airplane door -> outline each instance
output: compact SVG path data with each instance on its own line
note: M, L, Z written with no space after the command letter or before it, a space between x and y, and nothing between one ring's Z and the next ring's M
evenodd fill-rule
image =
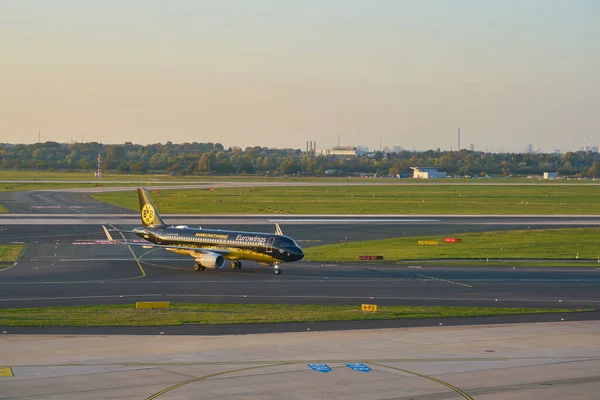
M266 244L266 252L268 253L272 253L274 240L275 240L275 237L269 237Z

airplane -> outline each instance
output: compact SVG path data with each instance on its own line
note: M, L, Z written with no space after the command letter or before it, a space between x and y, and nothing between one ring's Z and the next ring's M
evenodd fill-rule
M192 256L195 260L194 271L203 271L207 269L223 269L226 260L230 260L231 269L242 269L242 260L250 260L255 261L263 265L272 266L276 275L281 274L280 264L284 262L294 262L302 259L304 255L303 251L293 239L283 234L278 223L276 223L275 234L268 233L202 229L190 228L186 225L168 226L163 222L146 189L138 188L138 194L141 218L143 226L136 228L131 231L111 230L112 231L134 233L149 242L145 243L126 241L115 241L106 226L102 226L108 241L128 245L135 245L147 248L160 248L177 253Z

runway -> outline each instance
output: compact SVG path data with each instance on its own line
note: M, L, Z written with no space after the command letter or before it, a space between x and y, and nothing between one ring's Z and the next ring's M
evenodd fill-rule
M600 304L600 269L566 268L474 267L439 267L427 265L402 266L391 263L311 263L303 261L282 266L283 274L275 277L271 268L245 261L243 270L231 270L227 266L221 270L193 271L191 258L160 250L150 250L110 244L91 244L96 240L104 239L99 226L69 225L7 226L2 237L11 241L27 241L27 247L16 266L0 271L0 308L87 304L126 304L146 300L168 300L174 302L320 304L357 304L372 302L382 305L436 305L571 308L597 308ZM389 237L397 235L398 225L361 224L350 231L348 226L289 225L285 230L303 246L369 237ZM408 225L401 228L414 234L430 227Z
M0 270L0 308L60 305L124 304L147 300L167 300L175 302L319 304L357 304L372 302L381 305L449 305L466 306L572 308L597 308L600 304L600 269L564 268L478 267L439 267L430 264L409 266L390 263L312 263L303 261L282 266L283 275L275 276L270 268L246 261L242 270L223 269L194 272L191 258L160 250L148 250L104 243L100 224L114 224L124 229L131 229L139 224L137 213L96 202L85 192L13 192L15 202L6 204L14 213L0 216L1 242L24 242L28 244L16 266ZM600 219L594 216L289 216L254 215L202 216L164 215L166 223L240 230L274 231L273 221L280 221L285 234L295 238L302 247L324 244L420 235L436 235L508 229L531 229L543 227L598 226Z

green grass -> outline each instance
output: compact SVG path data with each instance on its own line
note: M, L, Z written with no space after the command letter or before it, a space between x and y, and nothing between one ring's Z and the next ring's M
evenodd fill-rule
M375 313L361 312L359 306L297 305L219 304L173 304L170 309L136 309L134 305L88 306L78 306L43 308L0 309L0 326L170 326L188 324L232 324L337 321L387 319L440 318L531 314L575 311L566 309L500 308L390 306L379 307L379 311Z
M18 260L19 257L25 246L25 244L10 244L6 245L0 245L0 263L13 263ZM2 268L2 265L0 265L0 268Z
M12 183L0 183L0 192L17 191L39 190L54 189L83 188L95 188L100 186L100 183L70 182L45 182L41 181L34 183L22 183L18 182ZM133 186L129 183L106 183L101 185L108 187L127 186Z
M196 177L173 176L165 174L128 174L104 173L103 178L95 178L92 171L88 172L58 172L36 171L22 171L0 170L0 180L29 180L42 181L55 180L100 181L109 180L116 181L120 180L127 181L152 181L156 180L163 181L186 181L192 179L199 179Z
M189 183L200 181L216 182L227 181L308 181L346 181L350 179L354 179L362 181L381 181L381 178L375 178L367 177L363 178L300 176L282 176L248 175L241 174L231 175L185 175L155 174L151 173L143 174L121 174L109 172L105 172L102 178L98 179L93 176L93 172L58 172L36 171L22 171L0 170L0 180L37 180L41 181L48 180L114 180L150 182L166 182ZM472 180L464 180L468 183Z
M325 214L478 214L485 215L546 214L578 214L593 215L600 214L600 185L580 185L552 186L540 184L532 186L482 185L475 186L411 185L305 187L216 188L212 191L205 189L151 191L154 202L162 213L200 213L205 214L220 213ZM93 195L95 199L137 211L139 206L136 191L104 193Z
M124 174L109 171L105 171L102 180L122 180L151 181L155 180L162 181L172 181L181 182L202 180L203 181L345 181L349 182L356 181L374 181L379 182L386 181L421 184L425 182L421 180L415 181L410 178L400 180L393 178L351 177L346 175L334 176L295 176L291 175L275 176L255 174L249 175L240 174L228 175L172 175L164 173ZM0 170L0 180L94 180L93 171L58 171L36 170ZM458 182L465 184L529 183L549 185L564 184L578 185L583 184L598 184L598 180L579 180L571 179L551 180L531 179L523 177L497 177L491 178L468 179L464 178L458 179L440 179L428 180L427 182Z
M312 261L357 261L359 255L383 255L385 260L426 260L449 259L471 260L476 259L530 259L553 260L574 260L579 252L579 259L596 260L600 255L600 228L563 228L559 229L502 231L449 235L462 239L463 243L443 243L444 236L436 236L401 238L358 242L351 242L311 247L305 249L305 259ZM418 245L418 240L438 240L439 246Z
M486 261L485 259L475 260L470 260L421 260L403 261L393 260L394 265L411 266L448 266L471 267L487 266L494 267L498 266L511 267L567 267L590 268L600 268L600 264L596 261L584 261L580 262L559 260L553 261L516 260L500 260L490 259Z

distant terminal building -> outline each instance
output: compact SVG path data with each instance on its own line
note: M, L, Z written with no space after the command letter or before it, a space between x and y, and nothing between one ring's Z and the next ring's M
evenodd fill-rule
M558 177L557 172L544 172L543 175L543 179L546 180L558 179Z
M413 178L418 179L433 179L446 178L446 172L440 171L436 168L432 167L410 167L413 171Z
M328 156L340 158L352 158L361 156L367 153L363 150L359 149L358 147L346 146L338 146L331 149L321 149L317 151L317 155Z

